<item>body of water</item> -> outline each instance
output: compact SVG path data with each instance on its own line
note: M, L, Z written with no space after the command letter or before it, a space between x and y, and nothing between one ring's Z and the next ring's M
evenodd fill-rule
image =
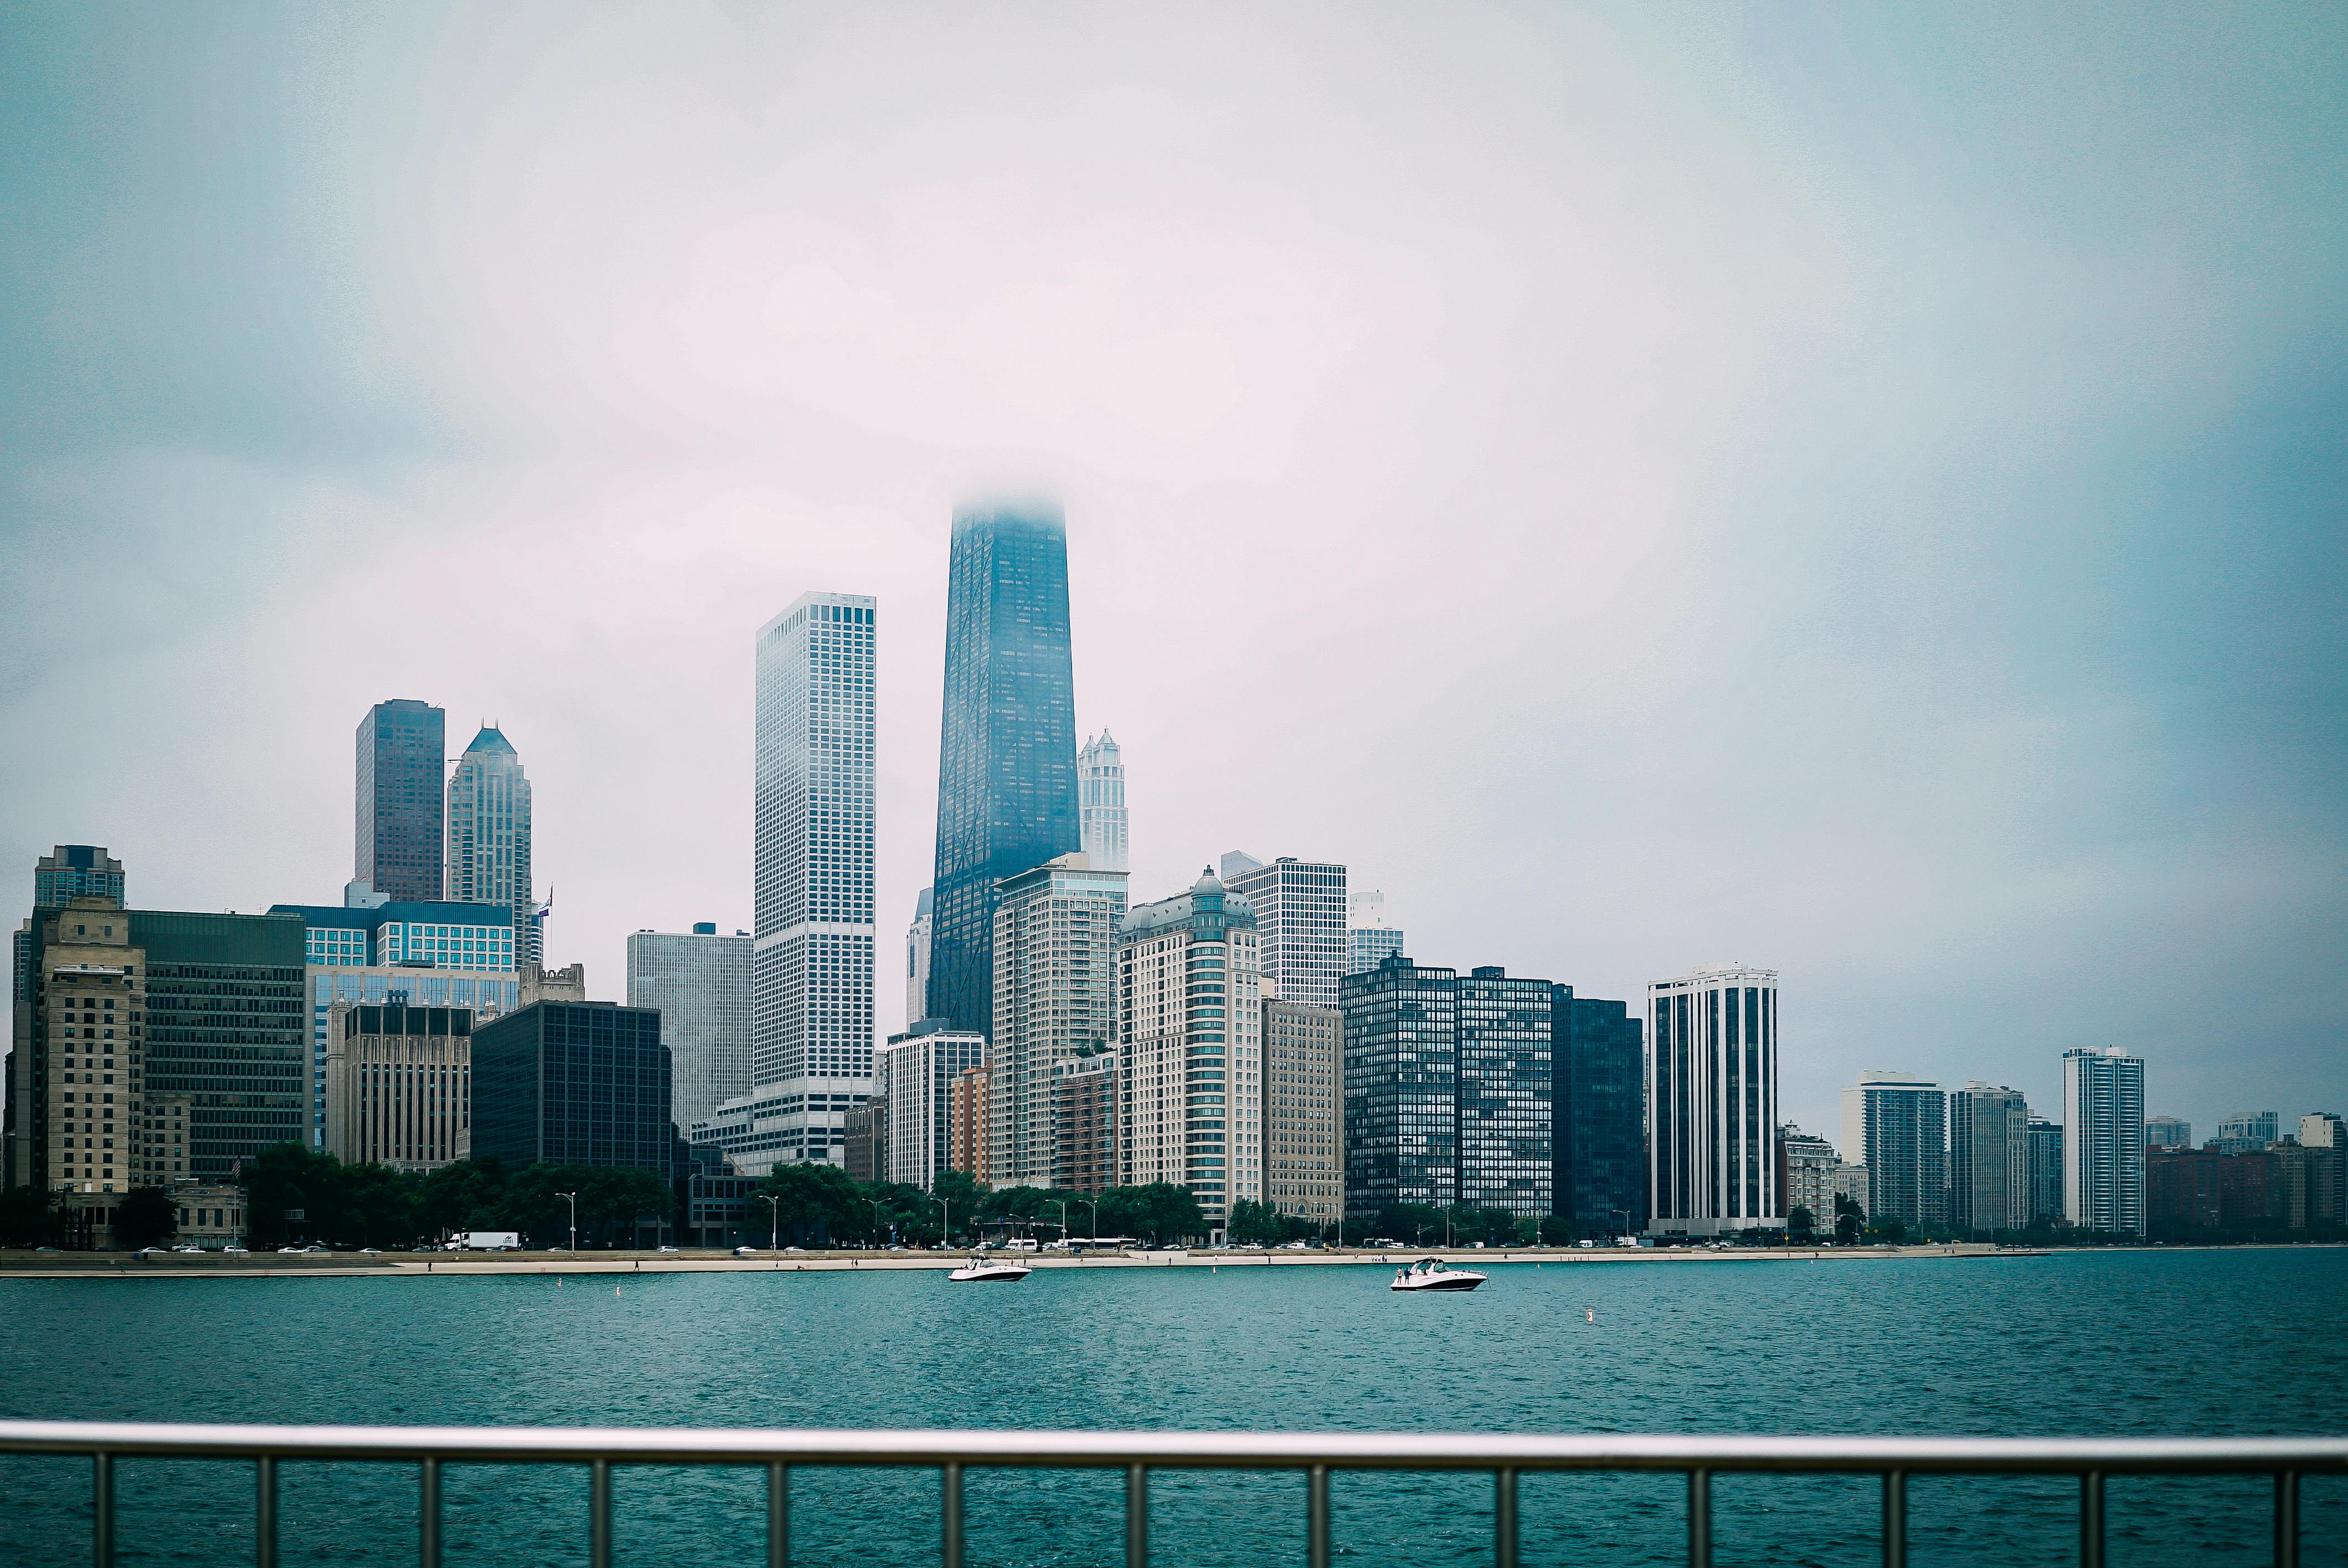
M1014 1286L952 1286L936 1273L740 1273L550 1277L0 1280L0 1408L13 1418L316 1422L717 1426L897 1426L1943 1435L2253 1435L2348 1430L2348 1249L2078 1254L1994 1260L1503 1266L1478 1293L1394 1295L1380 1268L1051 1269ZM973 1564L1110 1564L1121 1561L1122 1477L1104 1472L978 1472L968 1481L969 1559ZM1528 1563L1649 1563L1684 1560L1684 1481L1670 1476L1529 1477L1522 1484ZM1878 1561L1875 1479L1730 1477L1715 1481L1718 1562L1858 1564ZM2074 1482L1924 1479L1911 1482L1911 1553L1916 1563L2071 1563L2076 1555ZM2260 1477L2114 1481L2108 1506L2113 1563L2266 1563L2271 1484ZM623 1563L748 1563L760 1561L764 1480L752 1472L660 1470L618 1473L616 1551ZM1490 1562L1488 1478L1338 1476L1333 1530L1340 1555L1447 1565ZM794 1560L888 1567L936 1561L935 1474L799 1471L794 1489ZM450 1563L584 1563L585 1472L467 1465L446 1482ZM133 1461L120 1468L118 1539L124 1562L251 1562L250 1466ZM1151 1493L1157 1562L1192 1564L1303 1561L1303 1478L1166 1475ZM281 1550L286 1563L414 1561L413 1467L293 1465L283 1470ZM88 1550L88 1461L0 1459L0 1561L68 1562ZM2348 1485L2306 1482L2309 1562L2348 1561Z

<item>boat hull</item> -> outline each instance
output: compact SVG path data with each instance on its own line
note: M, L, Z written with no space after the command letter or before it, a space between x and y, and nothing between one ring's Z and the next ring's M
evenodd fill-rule
M1455 1276L1418 1282L1391 1284L1389 1289L1399 1292L1449 1291L1471 1291L1485 1282L1485 1276Z
M950 1282L965 1283L1014 1283L1026 1278L1031 1270L1021 1268L1017 1269L989 1269L974 1271L963 1269L953 1270L947 1276Z

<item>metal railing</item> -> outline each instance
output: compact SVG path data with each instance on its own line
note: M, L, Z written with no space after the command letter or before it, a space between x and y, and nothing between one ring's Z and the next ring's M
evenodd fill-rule
M2300 1478L2348 1474L2348 1438L2189 1440L1828 1438L952 1430L572 1429L206 1425L0 1421L0 1453L89 1456L93 1461L93 1563L113 1568L115 1462L125 1458L252 1460L256 1468L256 1568L276 1568L278 1461L407 1461L419 1465L420 1564L441 1568L441 1470L450 1463L586 1465L591 1474L589 1529L592 1568L611 1568L613 1524L611 1471L616 1465L758 1467L767 1472L767 1564L789 1563L789 1473L795 1467L932 1468L942 1474L941 1557L944 1568L963 1564L963 1472L993 1468L1124 1470L1126 1480L1125 1553L1128 1568L1148 1563L1148 1484L1152 1470L1292 1471L1307 1476L1307 1557L1312 1568L1330 1568L1330 1477L1334 1471L1481 1471L1493 1476L1496 1568L1518 1568L1518 1478L1527 1472L1591 1471L1678 1472L1686 1476L1688 1563L1711 1568L1712 1478L1722 1473L1875 1474L1882 1478L1881 1546L1885 1568L1904 1568L1907 1553L1906 1481L1912 1475L2070 1475L2079 1480L2079 1564L2104 1568L2106 1477L2116 1474L2261 1474L2273 1478L2273 1561L2278 1568L2298 1568Z

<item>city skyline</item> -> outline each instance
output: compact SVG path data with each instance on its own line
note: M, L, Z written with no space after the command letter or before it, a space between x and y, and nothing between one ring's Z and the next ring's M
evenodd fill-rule
M753 923L732 857L676 856L675 823L724 845L750 831L746 635L809 583L872 593L901 630L880 653L878 901L894 927L930 878L945 589L940 521L968 495L1045 489L1070 518L1077 736L1109 728L1133 755L1134 897L1163 897L1228 845L1293 846L1389 893L1422 964L1491 961L1619 999L1696 964L1745 955L1787 976L1785 1113L1817 1127L1863 1068L2013 1085L2048 1112L2063 1050L2117 1045L2147 1057L2151 1111L2193 1121L2333 1102L2343 953L2340 563L2327 470L2338 368L2312 350L2343 292L2331 132L2311 108L2325 20L2260 15L2176 52L2069 17L1806 17L1766 31L1682 15L1401 21L1374 39L1257 17L1240 52L1135 17L916 35L885 19L572 34L543 71L513 68L548 43L507 22L449 51L427 20L355 19L349 93L313 98L329 45L255 12L164 18L135 54L88 16L17 34L28 159L0 177L52 249L26 265L0 431L11 506L4 722L24 735L101 696L124 732L106 770L58 770L25 746L0 764L0 851L19 865L60 842L111 845L145 907L204 910L331 901L349 875L351 728L393 697L500 720L529 753L550 952L614 990L630 930ZM597 98L645 51L741 114L677 118L638 105L576 141L530 135L542 93ZM105 114L77 59L108 60L121 101L240 106L184 138ZM103 559L131 629L94 641L47 585ZM346 634L390 538L414 594L394 638ZM2021 1022L1984 1041L1970 1019L1984 982ZM1740 759L1728 770L1684 766L1694 735ZM207 25L241 41L199 82ZM1887 103L1874 60L1917 90ZM103 240L80 204L112 190Z

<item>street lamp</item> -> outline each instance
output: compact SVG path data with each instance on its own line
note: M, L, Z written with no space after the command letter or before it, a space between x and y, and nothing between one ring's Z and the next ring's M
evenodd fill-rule
M1097 1200L1084 1199L1076 1201L1088 1207L1091 1212L1091 1226L1088 1239L1097 1241Z
M1615 1232L1617 1237L1628 1234L1630 1212L1617 1208L1610 1211L1610 1217L1620 1216L1622 1222L1622 1227Z
M778 1252L778 1197L774 1194L757 1194L770 1204L770 1253Z
M942 1242L947 1245L951 1245L950 1200L936 1197L932 1197L931 1201L942 1207Z
M564 1196L570 1202L570 1235L571 1241L570 1251L574 1259L577 1254L576 1233L576 1209L577 1194L575 1191L569 1193L561 1193L554 1195Z
M1068 1204L1067 1200L1050 1200L1060 1209L1062 1215L1060 1227L1062 1231L1062 1240L1065 1245L1068 1235L1068 1227L1066 1222L1066 1212Z
M881 1200L868 1197L864 1199L875 1211L876 1245L880 1239L880 1234L884 1228L882 1214L883 1204Z

